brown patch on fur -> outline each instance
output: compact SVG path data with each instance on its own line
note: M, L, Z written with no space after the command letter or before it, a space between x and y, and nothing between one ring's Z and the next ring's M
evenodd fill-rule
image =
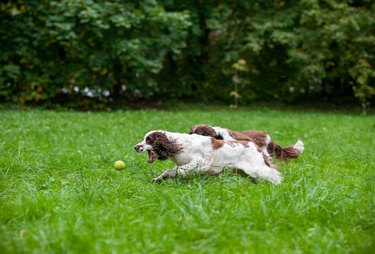
M263 132L264 131L252 130L247 130L240 133L246 135L254 140L254 142L260 147L262 147L268 144L266 142L267 140L267 133Z
M240 132L238 132L231 130L227 129L227 130L231 137L238 141L252 141L252 138L247 135L244 134Z
M223 144L227 144L233 147L237 144L239 144L246 148L250 147L249 146L249 142L251 141L236 141L238 140L230 141L226 141L218 140L214 138L211 138L211 141L213 149L215 150L219 149L225 145ZM261 150L260 151L261 153Z
M212 137L216 139L223 140L223 138L222 136L217 134L215 130L210 126L206 125L203 125L199 124L201 125L196 125L192 127L189 133L190 134L197 134L199 135Z
M214 139L216 138L211 137L211 141L212 147L214 150L220 149L225 143L225 141Z
M282 147L273 141L272 141L268 144L268 146L266 142L267 140L267 133L263 132L264 131L252 130L246 130L248 131L244 131L241 133L249 136L249 137L253 139L256 144L260 147L267 146L267 150L271 157L275 156L278 160L281 160L287 162L290 160L288 159L298 158L300 154L295 148L291 145L287 147Z
M235 139L237 142L244 141L248 141L242 144L246 147L248 147L247 142L252 141L259 147L267 146L267 150L271 157L275 156L279 160L283 161L288 162L289 159L298 158L300 154L294 147L293 145L286 147L282 147L273 141L268 144L267 145L268 137L267 133L262 131L256 130L248 130L240 132L235 131L228 129L227 130L231 137ZM190 134L194 133L199 135L208 136L221 140L224 138L221 135L217 135L215 130L210 126L200 124L192 127ZM215 144L212 148L216 149L220 148L224 144ZM270 163L268 158L267 157L268 163ZM229 141L228 144L232 144Z
M152 133L146 137L146 143L152 146L154 151L157 155L159 160L164 160L168 158L168 157L172 157L178 153L181 149L175 142L168 139L165 133L157 131Z

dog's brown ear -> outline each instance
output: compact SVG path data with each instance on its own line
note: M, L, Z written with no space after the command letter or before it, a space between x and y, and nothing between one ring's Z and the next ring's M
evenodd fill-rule
M215 130L212 127L208 126L204 126L203 128L204 136L205 136L215 137L215 139L217 135Z
M205 130L204 129L205 125L199 124L197 125L195 125L191 127L189 134L193 134L204 135Z
M234 131L227 129L231 137L235 139L235 140L242 141L254 141L250 137L242 133Z
M159 160L164 160L175 155L181 150L178 145L174 142L168 139L165 133L159 132L157 132L155 138L153 145L154 150L157 155Z
M223 140L223 138L221 135L217 134L215 130L210 126L206 125L195 125L197 126L193 126L190 133L188 134L197 134L199 135L212 137L216 139Z

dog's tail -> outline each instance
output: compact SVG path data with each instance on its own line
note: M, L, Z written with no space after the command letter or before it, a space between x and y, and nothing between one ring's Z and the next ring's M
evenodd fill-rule
M282 147L276 143L272 141L269 143L267 149L269 154L276 157L276 159L288 162L291 159L298 158L300 155L304 150L304 143L300 140L298 140L296 144L285 147Z

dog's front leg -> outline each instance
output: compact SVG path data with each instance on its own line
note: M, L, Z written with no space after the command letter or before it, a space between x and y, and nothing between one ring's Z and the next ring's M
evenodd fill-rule
M176 177L177 173L177 167L176 167L172 169L165 170L162 174L155 178L153 180L154 183L160 183L165 180L167 179L174 178Z
M179 166L172 169L166 170L160 175L156 178L153 179L153 182L157 183L161 183L163 181L167 179L174 178L178 175L185 177L193 170L197 169L198 167L198 165L195 161L194 163L190 163L185 165Z
M182 176L185 177L189 175L189 173L195 170L200 169L200 164L195 161L185 165L179 166L176 168L177 172L177 174Z

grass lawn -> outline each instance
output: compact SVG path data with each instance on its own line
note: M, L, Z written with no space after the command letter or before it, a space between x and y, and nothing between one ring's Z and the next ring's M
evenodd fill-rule
M6 253L368 253L374 253L375 224L375 118L352 113L282 110L262 108L233 110L210 108L203 110L159 111L155 110L96 113L0 110L0 253ZM299 137L305 142L305 150L302 157L288 164L278 163L285 182L275 187L264 181L257 184L246 178L226 172L218 177L196 176L189 180L180 179L167 181L159 185L151 183L151 179L174 164L169 161L158 161L150 165L146 162L146 154L136 154L132 148L149 130L158 129L180 132L187 132L191 126L200 123L222 126L236 130L255 129L265 130L281 145L294 144ZM112 168L115 160L124 160L127 165L124 171L118 172Z

